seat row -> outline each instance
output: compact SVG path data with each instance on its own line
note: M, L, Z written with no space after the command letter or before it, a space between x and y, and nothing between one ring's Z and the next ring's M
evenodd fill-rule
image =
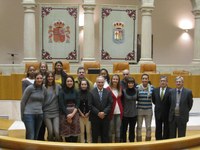
M114 62L113 65L113 73L122 73L123 70L128 69L128 70L130 69L129 64L128 62ZM140 72L142 73L146 72L146 73L150 72L148 73L156 73L156 64L141 64L141 67ZM96 61L92 62L84 62L83 65L84 69L85 67L86 72L90 69L100 69L101 67L100 62ZM37 69L39 69L40 62L26 62L25 67L25 73L26 71L30 65L34 66ZM67 72L68 73L70 73L70 63L67 61L62 61L63 65L63 70ZM52 62L52 70L54 70L55 62Z
M156 64L154 63L143 63L145 64L140 64L140 73L158 73ZM126 69L130 70L129 62L114 62L113 65L113 73L122 73L122 71ZM96 61L92 62L84 62L83 65L84 69L85 67L86 73L91 69L100 69L101 67L100 62ZM40 62L27 62L25 65L25 72L26 72L29 66L32 65L38 70L39 68ZM173 75L190 75L192 74L188 71L182 70L174 70L173 73ZM63 65L63 69L66 73L70 73L70 63L67 61L62 61ZM52 70L54 70L55 62L52 62Z

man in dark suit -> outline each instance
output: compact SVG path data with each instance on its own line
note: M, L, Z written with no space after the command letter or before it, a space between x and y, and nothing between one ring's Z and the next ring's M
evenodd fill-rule
M184 81L183 77L179 76L177 77L176 78L176 88L172 89L170 95L170 103L169 120L170 134L170 138L176 138L177 134L177 130L178 132L178 137L184 137L186 133L186 129L187 123L189 119L189 111L191 110L193 103L193 98L192 91L183 87Z
M101 142L104 143L108 143L109 141L109 125L110 121L109 118L109 114L111 110L112 102L113 101L112 98L111 94L107 89L103 88L105 80L103 76L98 76L96 80L96 85L98 86L91 91L92 95L92 99L90 103L89 101L89 104L91 108L90 117L92 132L92 141L93 143L97 143L98 141L98 136L102 137L101 138Z
M155 134L156 140L168 139L169 137L169 124L168 120L169 112L169 92L170 88L168 86L168 80L166 76L161 76L160 79L160 87L154 89L152 97L152 100L155 106L154 110L155 114L155 119L156 129Z

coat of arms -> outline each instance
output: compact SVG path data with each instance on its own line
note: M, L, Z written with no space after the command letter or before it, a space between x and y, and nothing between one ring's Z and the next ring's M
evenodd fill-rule
M64 42L69 43L70 41L70 27L68 26L65 27L65 23L61 21L58 21L54 23L52 27L52 25L49 25L49 31L48 29L49 39L49 43L52 43L54 41L56 43L62 43Z
M122 22L117 22L113 23L113 28L114 26L113 33L113 39L114 43L118 43L117 44L125 42L124 41L124 28L123 30L124 26L124 23Z

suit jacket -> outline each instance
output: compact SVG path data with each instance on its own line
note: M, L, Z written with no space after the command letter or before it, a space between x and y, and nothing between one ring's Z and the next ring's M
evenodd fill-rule
M183 123L187 123L189 119L189 111L191 110L193 103L193 98L192 91L188 89L184 88L183 88L181 92L181 95L179 107L180 118ZM169 121L172 121L174 118L176 102L176 98L177 92L176 88L171 90L170 99L170 108L169 117Z
M104 88L103 89L102 97L102 101L100 101L100 97L98 91L98 90L99 89L95 88L91 91L92 97L92 98L90 102L89 101L89 105L91 109L90 116L90 120L92 121L96 119L99 119L98 114L99 112L103 112L107 115L105 116L108 117L110 113L113 101L112 98L111 92Z
M160 92L160 87L156 88L155 88L152 95L152 101L155 106L155 110L154 108L155 113L155 117L156 119L160 119L162 118L168 120L169 115L170 103L169 99L170 97L170 89L168 86L166 89L162 100L161 101Z

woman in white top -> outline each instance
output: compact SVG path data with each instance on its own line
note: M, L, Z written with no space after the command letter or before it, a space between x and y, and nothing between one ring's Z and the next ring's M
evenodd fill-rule
M105 78L104 87L105 88L107 88L109 85L110 81L110 77L107 69L103 68L100 70L100 74L99 75L104 77ZM96 82L95 82L93 87L96 87Z
M113 102L110 115L110 142L112 142L113 137L113 133L115 135L114 138L114 142L120 142L120 132L121 122L123 114L123 108L121 100L122 93L122 89L120 85L120 79L119 75L115 74L116 75L113 75L111 79L110 86L106 88L110 91L111 91L112 95Z
M32 84L34 83L35 79L35 75L36 71L35 67L31 65L30 67L29 65L29 67L26 74L26 78L22 79L22 94L26 88L27 87Z

